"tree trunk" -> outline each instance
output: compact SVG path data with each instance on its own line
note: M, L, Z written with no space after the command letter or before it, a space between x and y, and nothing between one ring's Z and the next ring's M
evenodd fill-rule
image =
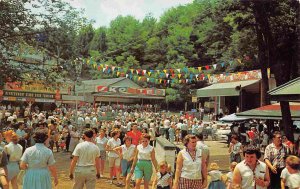
M267 96L267 92L269 89L268 83L267 68L270 67L274 67L278 66L278 68L274 69L274 73L276 81L278 86L290 80L287 78L290 76L289 61L289 55L286 56L276 51L278 53L275 53L275 46L269 22L268 14L266 14L265 9L269 2L267 1L252 1L253 5L253 13L255 18L256 24L255 28L257 33L258 47L259 53L258 51L259 62L261 66L262 79L262 83L261 94L262 92L261 104L264 105L269 104L269 100ZM293 141L294 140L293 136L292 123L290 109L288 102L280 102L282 115L282 122L284 127L284 131L287 136L289 140ZM283 64L278 64L281 63L277 61L281 58ZM281 57L277 57L278 56L279 53Z
M291 115L289 103L288 101L280 101L281 110L282 116L282 124L284 129L283 129L285 134L290 141L294 142L294 138L293 131L292 127L291 127L293 124L291 117Z

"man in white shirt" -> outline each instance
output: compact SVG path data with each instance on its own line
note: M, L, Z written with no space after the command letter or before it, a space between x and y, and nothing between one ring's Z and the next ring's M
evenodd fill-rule
M74 151L72 155L73 155L73 158L70 167L70 174L69 176L71 180L74 178L74 169L75 171L75 182L73 186L73 189L83 189L85 184L86 185L86 189L95 189L96 183L96 176L99 180L100 176L100 162L99 155L100 157L100 152L98 148L92 141L93 135L93 131L89 129L89 130L85 131L84 134L84 142L80 143L76 146Z
M164 120L163 124L164 128L164 134L166 135L166 139L169 140L169 130L171 123L168 117Z
M202 152L202 156L205 160L207 167L209 163L210 154L208 146L204 143L203 134L201 133L196 135L197 139L197 141L196 148L201 150Z

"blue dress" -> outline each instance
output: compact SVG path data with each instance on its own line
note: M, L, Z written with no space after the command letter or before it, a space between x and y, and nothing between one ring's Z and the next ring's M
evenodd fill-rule
M26 149L21 159L24 163L28 164L28 169L26 169L25 174L23 180L23 189L50 189L52 188L51 181L51 175L49 169L48 171L48 166L52 166L55 162L53 154L51 150L47 148L44 144L40 143L36 143L35 145Z
M222 173L218 170L213 170L208 173L211 177L211 182L209 184L208 189L226 189L226 186L225 185L221 180Z

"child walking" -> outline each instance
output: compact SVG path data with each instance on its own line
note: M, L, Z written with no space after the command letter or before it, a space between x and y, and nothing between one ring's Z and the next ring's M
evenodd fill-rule
M219 172L219 167L217 163L211 163L210 168L211 172L210 170L208 173L211 177L211 181L208 187L208 189L226 189L226 187L224 183L223 183L221 179L222 179L222 174L220 170Z
M159 171L156 175L152 185L152 189L171 189L172 187L172 177L170 173L168 171L168 163L165 161L163 161L159 163Z
M227 189L231 189L232 188L232 184L233 172L237 164L237 162L232 162L230 165L230 173L229 171L226 175L226 185Z

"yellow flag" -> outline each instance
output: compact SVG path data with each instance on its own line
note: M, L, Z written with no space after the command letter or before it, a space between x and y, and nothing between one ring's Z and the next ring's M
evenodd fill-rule
M162 71L165 73L168 71L165 69Z
M159 79L159 82L162 83L162 79Z
M89 60L88 58L86 63L89 65L90 62L90 58Z
M138 77L138 81L142 80L141 79L141 77Z
M151 76L151 72L148 72L148 75Z
M267 68L267 73L269 79L270 77L270 68Z
M181 78L181 74L178 74L178 78L180 79Z
M120 74L119 70L117 73L117 76L121 75Z
M198 67L199 72L201 72L202 68L203 67Z

